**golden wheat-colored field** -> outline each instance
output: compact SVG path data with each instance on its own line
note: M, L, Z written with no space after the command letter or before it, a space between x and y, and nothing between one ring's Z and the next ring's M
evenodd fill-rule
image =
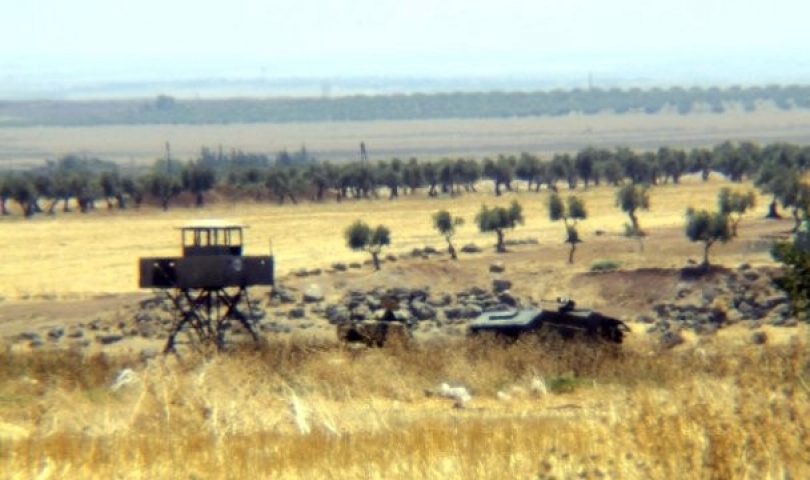
M557 350L530 343L508 347L451 340L413 350L392 349L352 353L296 338L272 343L264 351L237 353L208 360L159 358L144 366L135 365L136 378L118 390L110 390L113 377L128 364L126 360L73 353L0 356L0 450L3 478L223 478L427 478L431 479L594 478L644 479L653 478L806 478L810 473L810 396L807 342L761 347L706 343L697 349L658 352L643 342L634 344L623 358L602 357L591 350ZM426 397L423 391L443 382L467 386L473 398L458 410L448 398Z
M203 209L175 208L167 212L150 209L123 212L100 210L84 215L76 213L37 217L31 220L7 217L0 220L0 237L3 243L4 260L0 273L0 296L8 300L43 297L68 299L103 293L121 293L137 291L137 258L143 256L180 255L180 235L176 228L196 219L211 218L236 219L249 226L246 236L246 254L266 254L271 247L276 259L278 274L283 274L303 268L325 268L337 261L366 261L367 254L351 251L345 245L344 230L353 221L361 219L373 225L384 224L392 229L392 243L387 252L398 254L429 245L444 249L444 239L433 229L431 215L442 208L467 220L454 239L458 246L473 242L488 249L494 243L495 235L479 233L473 219L483 204L505 206L514 199L524 207L525 224L508 233L507 239L535 238L540 244L529 248L555 265L563 250L564 227L550 222L546 205L549 193L521 191L496 198L485 184L479 192L452 198L427 198L423 192L394 201L380 200L313 203L294 205L259 204L215 205ZM639 214L641 225L651 233L644 252L640 253L634 243L627 241L619 251L606 251L603 245L620 235L628 217L615 206L615 188L602 186L569 193L583 196L590 216L580 224L580 232L587 242L578 248L585 259L593 251L608 257L626 257L629 264L672 267L683 265L687 257L700 258L701 246L689 243L682 231L687 206L715 209L718 189L729 184L718 179L705 184L686 178L681 185L660 185L651 191L651 210ZM760 261L768 256L734 249L732 244L728 247L721 245L712 248L716 255L733 254L738 257L729 261ZM738 246L757 239L746 237L745 222L762 217L767 199L760 198L758 208L744 220ZM573 268L587 270L587 260ZM609 234L601 238L593 235L600 230ZM730 185L735 188L750 189L750 185Z

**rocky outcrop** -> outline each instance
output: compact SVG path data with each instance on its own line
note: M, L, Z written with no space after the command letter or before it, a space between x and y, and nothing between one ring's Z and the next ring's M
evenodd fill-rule
M508 288L512 283L501 279L492 291L475 286L452 294L447 292L432 292L430 288L400 288L386 289L378 288L368 291L349 291L335 303L328 304L324 310L324 316L332 325L350 320L361 321L373 318L373 313L382 309L384 299L391 299L396 303L398 312L412 322L433 322L438 325L458 323L473 319L485 311L506 309L532 305L531 299L523 299L509 292Z
M671 330L689 329L700 335L711 335L728 325L745 322L755 327L764 324L779 326L794 326L799 322L791 316L791 310L787 296L772 284L772 271L762 268L756 269L744 264L735 269L712 272L710 278L686 277L679 284L673 301L660 303L652 308L654 315L642 314L636 320L652 325L647 329L649 333L662 334Z

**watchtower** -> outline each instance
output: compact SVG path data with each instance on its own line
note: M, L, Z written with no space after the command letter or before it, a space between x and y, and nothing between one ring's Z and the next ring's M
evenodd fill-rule
M238 321L258 342L258 337L248 318L239 306L243 303L249 308L248 286L274 285L274 265L273 256L243 256L244 225L232 222L210 220L196 222L180 228L182 256L174 257L152 257L139 259L139 287L162 290L172 302L174 313L174 323L165 347L166 351L174 351L177 335L185 330L193 341L200 345L213 344L220 349L225 345L224 336L233 321Z

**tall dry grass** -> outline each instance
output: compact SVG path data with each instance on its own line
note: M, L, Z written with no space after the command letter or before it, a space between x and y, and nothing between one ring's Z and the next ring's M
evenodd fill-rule
M140 363L132 359L78 354L3 354L0 363L0 443L4 478L651 478L806 478L810 472L810 388L810 359L804 339L780 346L752 347L709 343L684 351L657 351L640 341L621 356L603 355L588 349L550 349L528 341L508 348L460 339L437 341L412 349L348 351L314 340L295 338L270 344L261 350L246 350L211 359L166 357ZM467 386L474 396L467 408L454 409L448 399L425 396L424 391L443 382ZM134 368L140 380L113 392L109 385L124 366Z

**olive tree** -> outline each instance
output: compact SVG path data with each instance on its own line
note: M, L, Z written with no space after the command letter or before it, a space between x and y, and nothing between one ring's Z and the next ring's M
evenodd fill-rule
M810 210L810 185L803 182L799 176L793 176L785 181L777 193L784 209L790 209L794 220L794 225L791 231L794 233L798 231L802 221L807 218Z
M504 207L494 207L490 208L484 205L476 216L475 220L481 232L496 232L497 238L496 251L502 253L506 251L504 240L504 230L514 228L519 224L524 224L524 219L522 213L522 207L518 202L513 200L508 208Z
M686 213L687 220L685 232L690 241L695 242L702 242L704 245L704 254L702 266L706 267L709 266L708 252L711 246L718 241L725 243L733 238L732 231L728 215L721 212L709 212L705 210L698 211L690 207Z
M168 210L171 200L182 193L182 185L179 177L156 169L156 170L148 174L145 178L146 189L150 195L158 200L161 206L164 211Z
M791 305L792 313L807 319L807 313L810 308L810 252L803 248L795 242L777 242L772 246L771 255L773 259L783 264L784 268L781 274L773 279L775 285L787 294Z
M739 191L733 191L727 187L723 187L718 194L718 207L720 212L728 216L731 224L731 232L733 237L737 236L738 225L741 220L743 215L749 210L754 208L756 204L756 194L751 190L746 193Z
M464 219L460 217L454 217L446 210L437 211L433 216L433 225L436 230L445 237L448 245L448 252L453 260L457 259L456 251L452 243L451 238L455 233L456 227L463 225Z
M38 199L35 187L29 174L17 174L6 177L6 187L11 194L10 197L19 204L21 210L26 218L32 217L36 212L36 204Z
M189 191L195 196L195 207L203 207L205 201L204 197L205 193L213 189L216 183L216 173L214 169L206 165L201 161L192 162L190 160L184 167L181 173L181 182L184 189Z
M390 229L380 224L374 229L361 220L357 220L345 230L345 237L349 248L356 251L366 251L371 254L375 270L380 270L379 254L383 246L391 245L391 236Z
M627 184L620 189L617 193L616 204L623 212L627 213L630 219L631 223L625 227L627 236L635 236L640 237L645 235L639 224L637 213L638 209L646 211L650 209L649 187L636 184Z
M566 238L565 243L568 243L571 247L569 252L568 263L573 264L576 245L582 241L576 228L577 221L587 219L587 212L584 202L578 196L569 196L565 204L558 194L552 194L549 198L548 206L549 210L549 217L551 221L563 220L566 230Z

